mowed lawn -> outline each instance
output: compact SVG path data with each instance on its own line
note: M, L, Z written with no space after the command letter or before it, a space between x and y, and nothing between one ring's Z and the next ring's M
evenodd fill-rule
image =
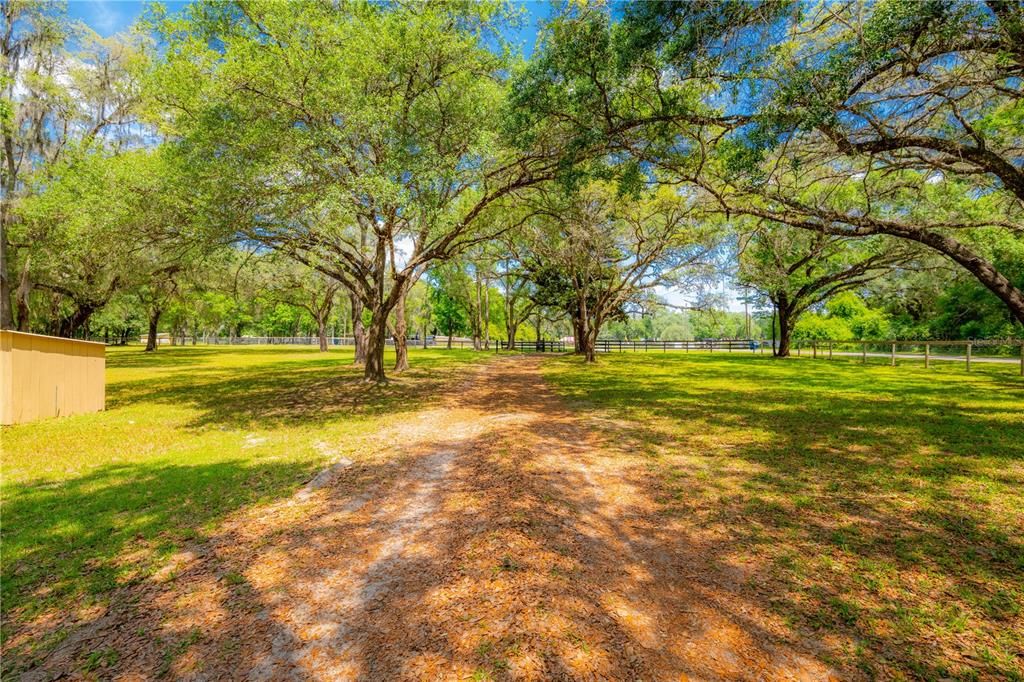
M241 507L288 496L332 459L364 459L363 439L403 413L421 409L459 377L458 369L489 357L469 351L412 350L412 368L382 388L361 383L361 370L352 366L352 349L334 349L323 355L312 347L163 347L151 355L136 347L107 349L107 411L2 428L2 599L4 635L35 618L71 622L105 602L116 587L146 578L179 549L201 540L223 517ZM67 629L57 626L46 641L33 641L16 653L22 663L44 654L67 636Z
M775 359L746 354L627 353L600 357L597 366L585 370L575 357L548 362L545 377L579 410L601 418L596 422L645 466L655 481L665 519L681 523L689 535L715 538L715 562L746 568L748 597L782 616L796 630L832 650L838 662L884 679L1024 679L1024 383L1015 365L978 367L968 375L961 364L942 364L930 370L908 361L896 368L850 360Z

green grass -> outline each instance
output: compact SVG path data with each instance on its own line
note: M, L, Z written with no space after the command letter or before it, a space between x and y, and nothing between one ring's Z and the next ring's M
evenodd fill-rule
M451 370L488 357L467 351L412 350L412 369L383 387L362 384L361 371L351 366L351 350L334 350L324 355L308 347L169 347L150 355L133 346L107 350L107 411L2 428L2 475L3 611L4 635L17 622L103 603L115 587L149 576L172 553L189 543L199 541L226 515L242 507L287 496L331 459L343 456L360 460L359 440L403 412L420 409L458 374ZM42 651L59 642L59 635L37 645ZM109 657L101 651L93 663L98 666Z
M602 356L596 366L585 371L575 357L547 363L546 376L577 408L616 420L599 422L617 442L631 446L639 464L655 476L665 521L682 526L680 537L714 538L712 561L750 566L754 578L748 595L815 640L831 643L842 665L891 679L1024 679L1024 383L1015 366L977 366L970 375L955 363L927 369L906 363L894 370L879 363L862 366L855 360L781 359L743 354L627 354Z
M814 640L829 642L843 665L887 678L1024 679L1024 383L1014 366L977 365L970 375L954 362L926 370L910 361L893 370L880 361L861 366L856 360L780 360L744 354L629 353L602 357L594 368L583 368L576 358L549 358L545 375L581 411L615 418L601 423L654 478L664 519L700 537L715 537L711 561L753 567L750 597ZM421 410L469 364L490 357L468 351L414 350L412 370L384 387L363 385L348 352L289 347L207 348L180 347L145 355L137 348L109 349L106 412L2 428L3 634L23 623L107 603L116 587L149 577L174 552L205 538L225 516L246 506L286 497L332 458L363 459L362 440L405 411ZM58 627L14 656L24 661L59 644L68 632ZM83 663L88 672L112 665L118 653L98 647ZM170 663L193 643L189 638L166 645ZM481 654L481 674L490 675L502 662ZM243 583L240 575L227 574L228 585Z

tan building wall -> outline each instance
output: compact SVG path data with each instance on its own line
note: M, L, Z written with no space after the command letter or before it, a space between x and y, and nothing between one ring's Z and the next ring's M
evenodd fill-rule
M16 424L52 417L100 411L105 407L105 345L100 343L0 330L0 424Z

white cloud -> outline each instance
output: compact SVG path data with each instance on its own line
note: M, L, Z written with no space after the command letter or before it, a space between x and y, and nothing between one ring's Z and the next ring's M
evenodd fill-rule
M90 23L97 32L104 34L109 34L116 31L122 19L120 11L114 8L112 4L103 0L99 0L92 3L93 9L93 19Z

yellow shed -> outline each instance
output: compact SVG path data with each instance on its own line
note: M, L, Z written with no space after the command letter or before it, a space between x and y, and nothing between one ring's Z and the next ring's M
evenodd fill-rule
M0 425L16 424L52 417L100 411L105 408L105 345L100 343L10 331L0 331Z

